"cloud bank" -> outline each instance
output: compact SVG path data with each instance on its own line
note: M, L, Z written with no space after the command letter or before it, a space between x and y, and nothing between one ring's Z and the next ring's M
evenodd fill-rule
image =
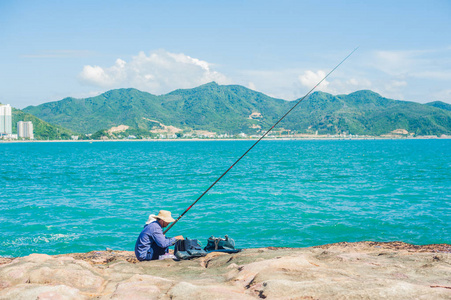
M214 70L212 64L205 61L190 57L182 53L176 54L162 50L158 50L147 55L141 51L137 56L133 56L129 62L119 59L110 67L93 66L89 65L84 66L82 71L79 75L79 79L82 83L98 87L105 88L132 87L158 94L166 93L179 88L192 88L215 80L218 84L226 84L230 82L226 76Z

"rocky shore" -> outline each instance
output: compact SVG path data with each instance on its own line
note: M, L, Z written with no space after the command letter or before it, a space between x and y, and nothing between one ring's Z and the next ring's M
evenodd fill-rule
M96 251L53 256L37 254L16 258L0 258L0 299L186 299L451 299L451 245L446 244L417 246L399 242L383 243L371 242L333 244L307 248L271 248L248 249L236 254L210 253L206 257L185 261L166 260L146 262L138 262L131 251Z

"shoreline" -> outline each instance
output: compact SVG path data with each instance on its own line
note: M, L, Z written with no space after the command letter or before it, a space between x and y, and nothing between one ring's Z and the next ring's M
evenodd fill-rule
M171 259L137 262L133 251L100 251L55 255L36 254L12 259L0 265L0 299L249 299L429 299L451 299L451 244L415 245L399 242L343 242L304 248L281 248L273 247L246 249L234 254L213 252L204 257L189 260L175 261Z
M71 143L114 142L176 142L205 141L205 142L212 141L256 141L260 138L197 138L185 139L182 138L178 139L119 139L97 140L0 140L0 144L3 143L57 143L64 142ZM308 141L315 140L378 140L446 140L451 139L451 136L443 136L439 137L433 136L405 137L381 137L375 136L373 137L282 137L270 138L266 137L262 140L271 141L300 141L304 140Z
M296 250L314 248L318 248L327 249L333 247L340 247L344 248L365 245L365 246L374 247L382 249L401 250L405 250L411 252L449 253L451 254L451 244L444 243L438 244L412 244L400 241L381 242L373 241L361 241L359 242L341 242L305 247L272 247L274 246L263 247L264 249L277 250ZM76 252L55 254L37 253L32 253L28 255L15 257L9 256L0 256L0 265L1 265L19 258L23 258L32 255L46 255L54 257L65 257L65 256L77 258L89 261L97 253L101 253L109 258L114 257L113 253L120 254L115 258L127 258L128 261L136 263L140 262L136 259L133 251L123 250L94 250L86 252ZM244 248L241 250L250 250L261 249L263 248ZM172 254L173 250L168 249Z

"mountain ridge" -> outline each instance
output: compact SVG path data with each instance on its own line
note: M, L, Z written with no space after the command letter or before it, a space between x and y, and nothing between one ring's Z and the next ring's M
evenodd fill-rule
M269 128L285 113L293 106L295 102L271 97L239 85L219 85L215 81L190 89L178 89L163 95L155 95L132 88L113 89L97 96L82 99L68 98L35 106L26 107L24 111L34 115L50 123L65 127L75 132L90 133L120 125L124 125L141 130L149 131L158 127L157 122L177 127L186 131L195 130L206 130L214 132L236 134L242 132L249 134L257 134ZM446 109L446 105L436 104L427 104L389 99L371 90L361 90L348 94L334 95L319 91L313 93L304 99L279 125L280 130L285 129L292 132L305 133L336 134L344 132L349 134L368 135L382 135L401 128L418 135L438 135L451 133L451 111Z
M451 111L451 104L446 103L441 101L434 101L432 102L426 103L426 105L442 109L446 110Z

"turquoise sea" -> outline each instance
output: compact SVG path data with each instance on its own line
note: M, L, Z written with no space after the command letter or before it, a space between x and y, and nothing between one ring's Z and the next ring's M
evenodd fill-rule
M262 141L242 160L168 232L169 236L182 234L190 238L196 238L205 244L208 237L230 235L239 248L272 246L287 247L301 247L345 241L402 241L416 244L451 243L451 140L434 139L430 140L340 140ZM171 210L177 217L241 155L252 145L255 141L186 141L160 142L148 142L0 143L0 256L20 256L36 253L54 254L103 250L107 247L117 250L133 250L135 241L149 215L163 209Z

